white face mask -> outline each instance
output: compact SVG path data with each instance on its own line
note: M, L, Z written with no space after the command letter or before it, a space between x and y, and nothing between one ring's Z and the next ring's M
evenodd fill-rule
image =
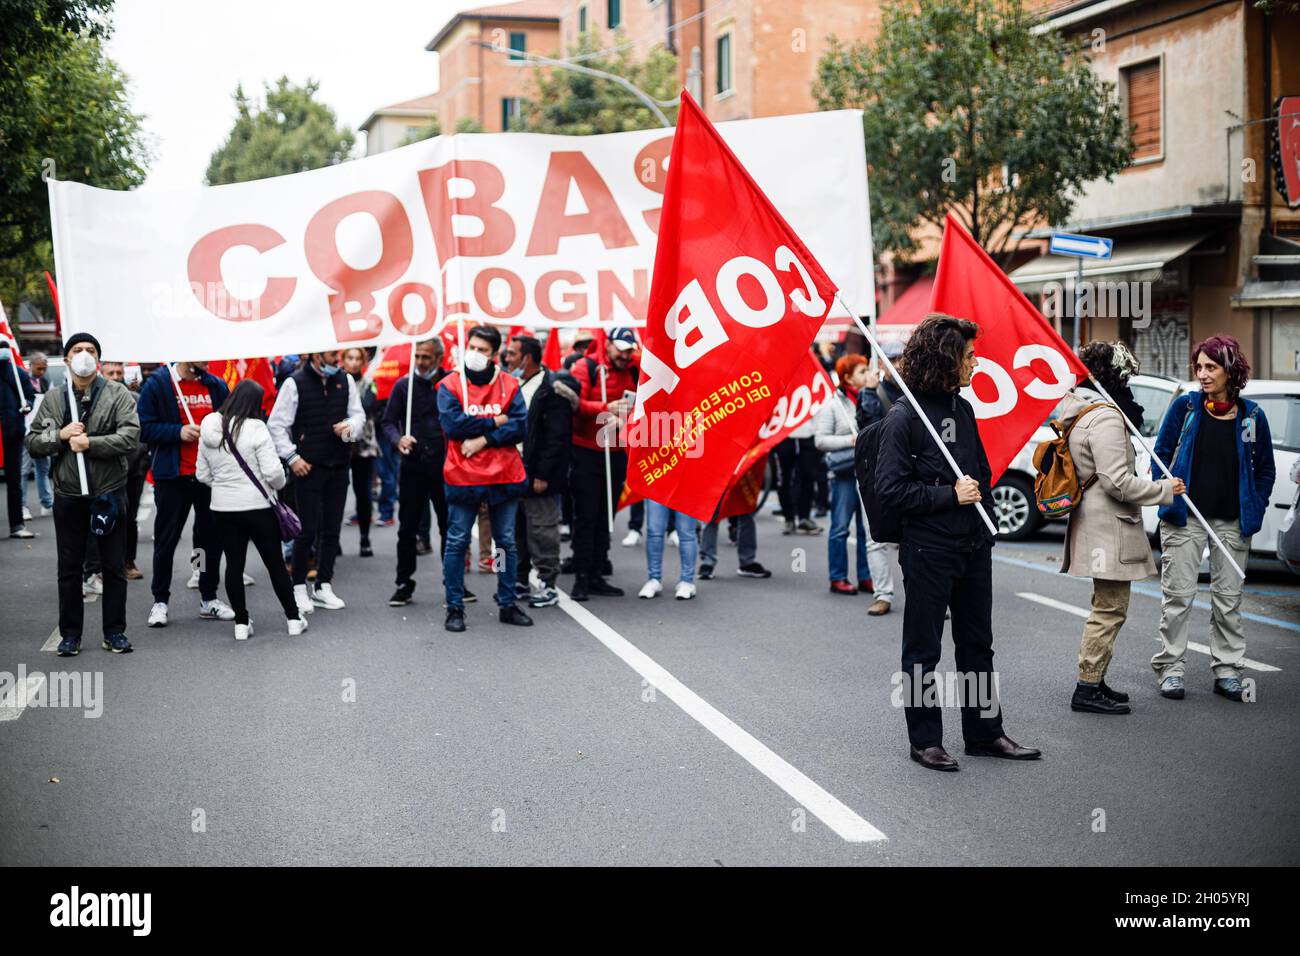
M97 368L97 363L93 355L87 351L82 351L73 356L69 363L70 367L75 375L81 378L86 378L93 374Z
M467 349L464 356L464 364L468 371L480 372L488 368L489 364L489 360L487 356L480 352L471 349Z

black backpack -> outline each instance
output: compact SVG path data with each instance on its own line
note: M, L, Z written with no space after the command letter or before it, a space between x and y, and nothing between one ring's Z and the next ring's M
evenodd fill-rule
M900 512L892 509L886 509L875 492L875 474L881 437L887 418L893 414L907 414L908 405L904 402L895 404L888 414L860 431L855 443L854 456L854 470L872 541L883 543L900 543L902 527Z

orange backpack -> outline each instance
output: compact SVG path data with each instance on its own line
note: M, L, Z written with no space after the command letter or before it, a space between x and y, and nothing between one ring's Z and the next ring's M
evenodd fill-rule
M1039 443L1033 455L1033 464L1037 473L1034 486L1038 509L1045 517L1062 517L1071 513L1079 504L1084 492L1098 479L1095 473L1085 483L1080 483L1068 444L1069 435L1076 423L1092 410L1101 407L1119 408L1108 402L1096 402L1085 406L1063 429L1060 421L1051 421L1051 426L1057 434L1056 438Z

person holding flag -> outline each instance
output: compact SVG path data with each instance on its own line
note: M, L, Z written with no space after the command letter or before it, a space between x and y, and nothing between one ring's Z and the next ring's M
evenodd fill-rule
M527 411L518 380L502 371L493 361L501 346L501 333L488 325L471 328L462 359L462 373L449 375L440 382L436 391L440 426L448 441L444 467L449 524L442 568L447 607L445 629L452 632L465 631L464 594L465 557L469 547L472 528L483 502L487 503L493 538L499 550L496 599L501 623L518 626L532 626L532 620L516 603L517 552L515 542L518 505L527 485L527 474L517 446L525 440Z
M21 368L8 338L0 337L0 435L2 439L0 462L5 467L10 538L29 539L37 536L25 527L23 508L23 452L27 414L34 405L36 393L25 369Z
M966 754L1020 760L1038 759L1040 751L1017 744L1005 735L993 675L991 535L976 510L980 502L990 500L991 471L972 406L957 390L969 385L976 366L974 342L979 328L972 322L944 314L931 314L913 331L902 357L901 374L913 400L897 403L883 421L874 476L876 493L883 507L902 515L900 558L906 598L903 627L902 666L906 719L911 759L932 770L957 771L958 763L943 747L942 709L925 691L941 658L945 610L951 609L956 668L994 696L992 710L968 698L961 709ZM962 475L955 478L949 461L917 418L922 413L941 437Z

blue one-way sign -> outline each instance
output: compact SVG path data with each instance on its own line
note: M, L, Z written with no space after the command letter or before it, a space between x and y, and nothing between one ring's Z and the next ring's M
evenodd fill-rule
M1057 232L1051 234L1049 250L1050 254L1098 259L1110 259L1114 242L1108 238Z

